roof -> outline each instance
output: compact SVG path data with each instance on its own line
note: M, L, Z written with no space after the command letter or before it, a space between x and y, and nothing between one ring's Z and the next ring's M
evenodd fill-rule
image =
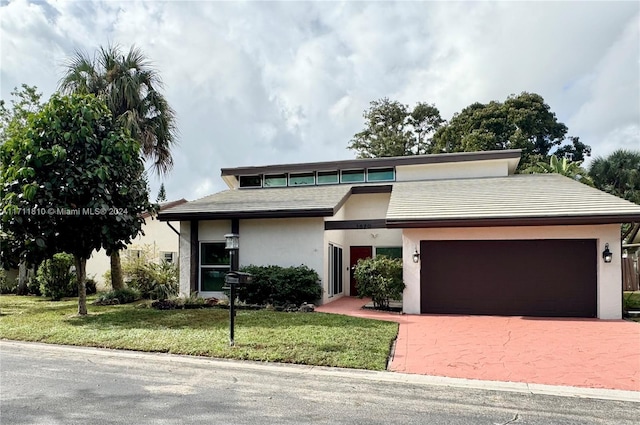
M336 169L387 167L394 166L462 162L501 159L520 159L521 149L450 153L392 157L366 158L335 161L283 164L263 166L255 166L231 168L221 168L221 176L228 176L251 175L269 173L315 171L330 171Z
M528 174L497 177L399 182L385 184L339 185L227 190L195 201L182 204L160 212L159 218L166 221L199 219L204 220L240 218L330 217L334 215L353 193L392 192L384 225L391 228L432 227L587 224L618 223L640 221L640 206L588 186L558 174Z
M161 220L219 219L238 218L265 218L301 216L312 217L332 216L347 199L352 186L346 185L331 185L329 186L289 187L283 188L257 189L226 190L170 209L159 214Z
M176 206L184 204L188 202L186 199L183 198L175 201L166 202L159 205L159 212L161 212ZM151 216L151 214L147 212L142 214L142 218L146 218Z
M567 224L598 224L640 221L640 206L557 174L525 174L505 177L406 182L394 183L386 220L388 227L426 227Z

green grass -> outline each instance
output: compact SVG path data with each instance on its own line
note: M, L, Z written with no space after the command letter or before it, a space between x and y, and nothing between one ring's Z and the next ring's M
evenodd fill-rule
M640 291L623 291L623 306L624 310L640 310ZM640 318L636 317L628 317L627 320L638 322L640 323Z
M89 305L89 314L83 317L77 316L77 299L52 302L39 297L1 296L0 301L0 338L27 341L192 355L236 359L381 370L385 369L391 345L397 334L398 327L396 323L319 313L286 313L270 311L237 311L235 333L235 347L230 347L228 342L229 330L228 310L216 309L160 311L136 305L102 306Z
M640 309L640 291L625 291L623 294L623 300L626 308L636 310Z

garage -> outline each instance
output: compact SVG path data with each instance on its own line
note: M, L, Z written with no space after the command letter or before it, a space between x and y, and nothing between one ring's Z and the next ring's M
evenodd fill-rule
M421 240L420 247L422 261L420 272L420 304L422 313L442 314L536 316L541 317L596 317L597 297L597 241L593 239L541 239L537 240Z

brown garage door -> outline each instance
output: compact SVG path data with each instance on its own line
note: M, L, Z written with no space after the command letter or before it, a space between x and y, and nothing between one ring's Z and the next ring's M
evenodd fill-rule
M454 314L511 315L557 317L596 317L596 240L468 240L464 241L421 241L421 313Z

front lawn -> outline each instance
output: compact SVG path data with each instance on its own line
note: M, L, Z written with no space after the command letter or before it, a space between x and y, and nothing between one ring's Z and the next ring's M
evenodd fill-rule
M89 316L77 317L77 299L53 302L38 297L20 296L1 296L0 301L0 338L16 340L110 348L173 353L235 359L384 370L392 342L397 334L398 327L396 323L320 313L287 313L262 310L258 311L237 310L235 333L235 347L228 347L229 322L228 310L216 309L160 311L135 305L107 306L89 306Z

